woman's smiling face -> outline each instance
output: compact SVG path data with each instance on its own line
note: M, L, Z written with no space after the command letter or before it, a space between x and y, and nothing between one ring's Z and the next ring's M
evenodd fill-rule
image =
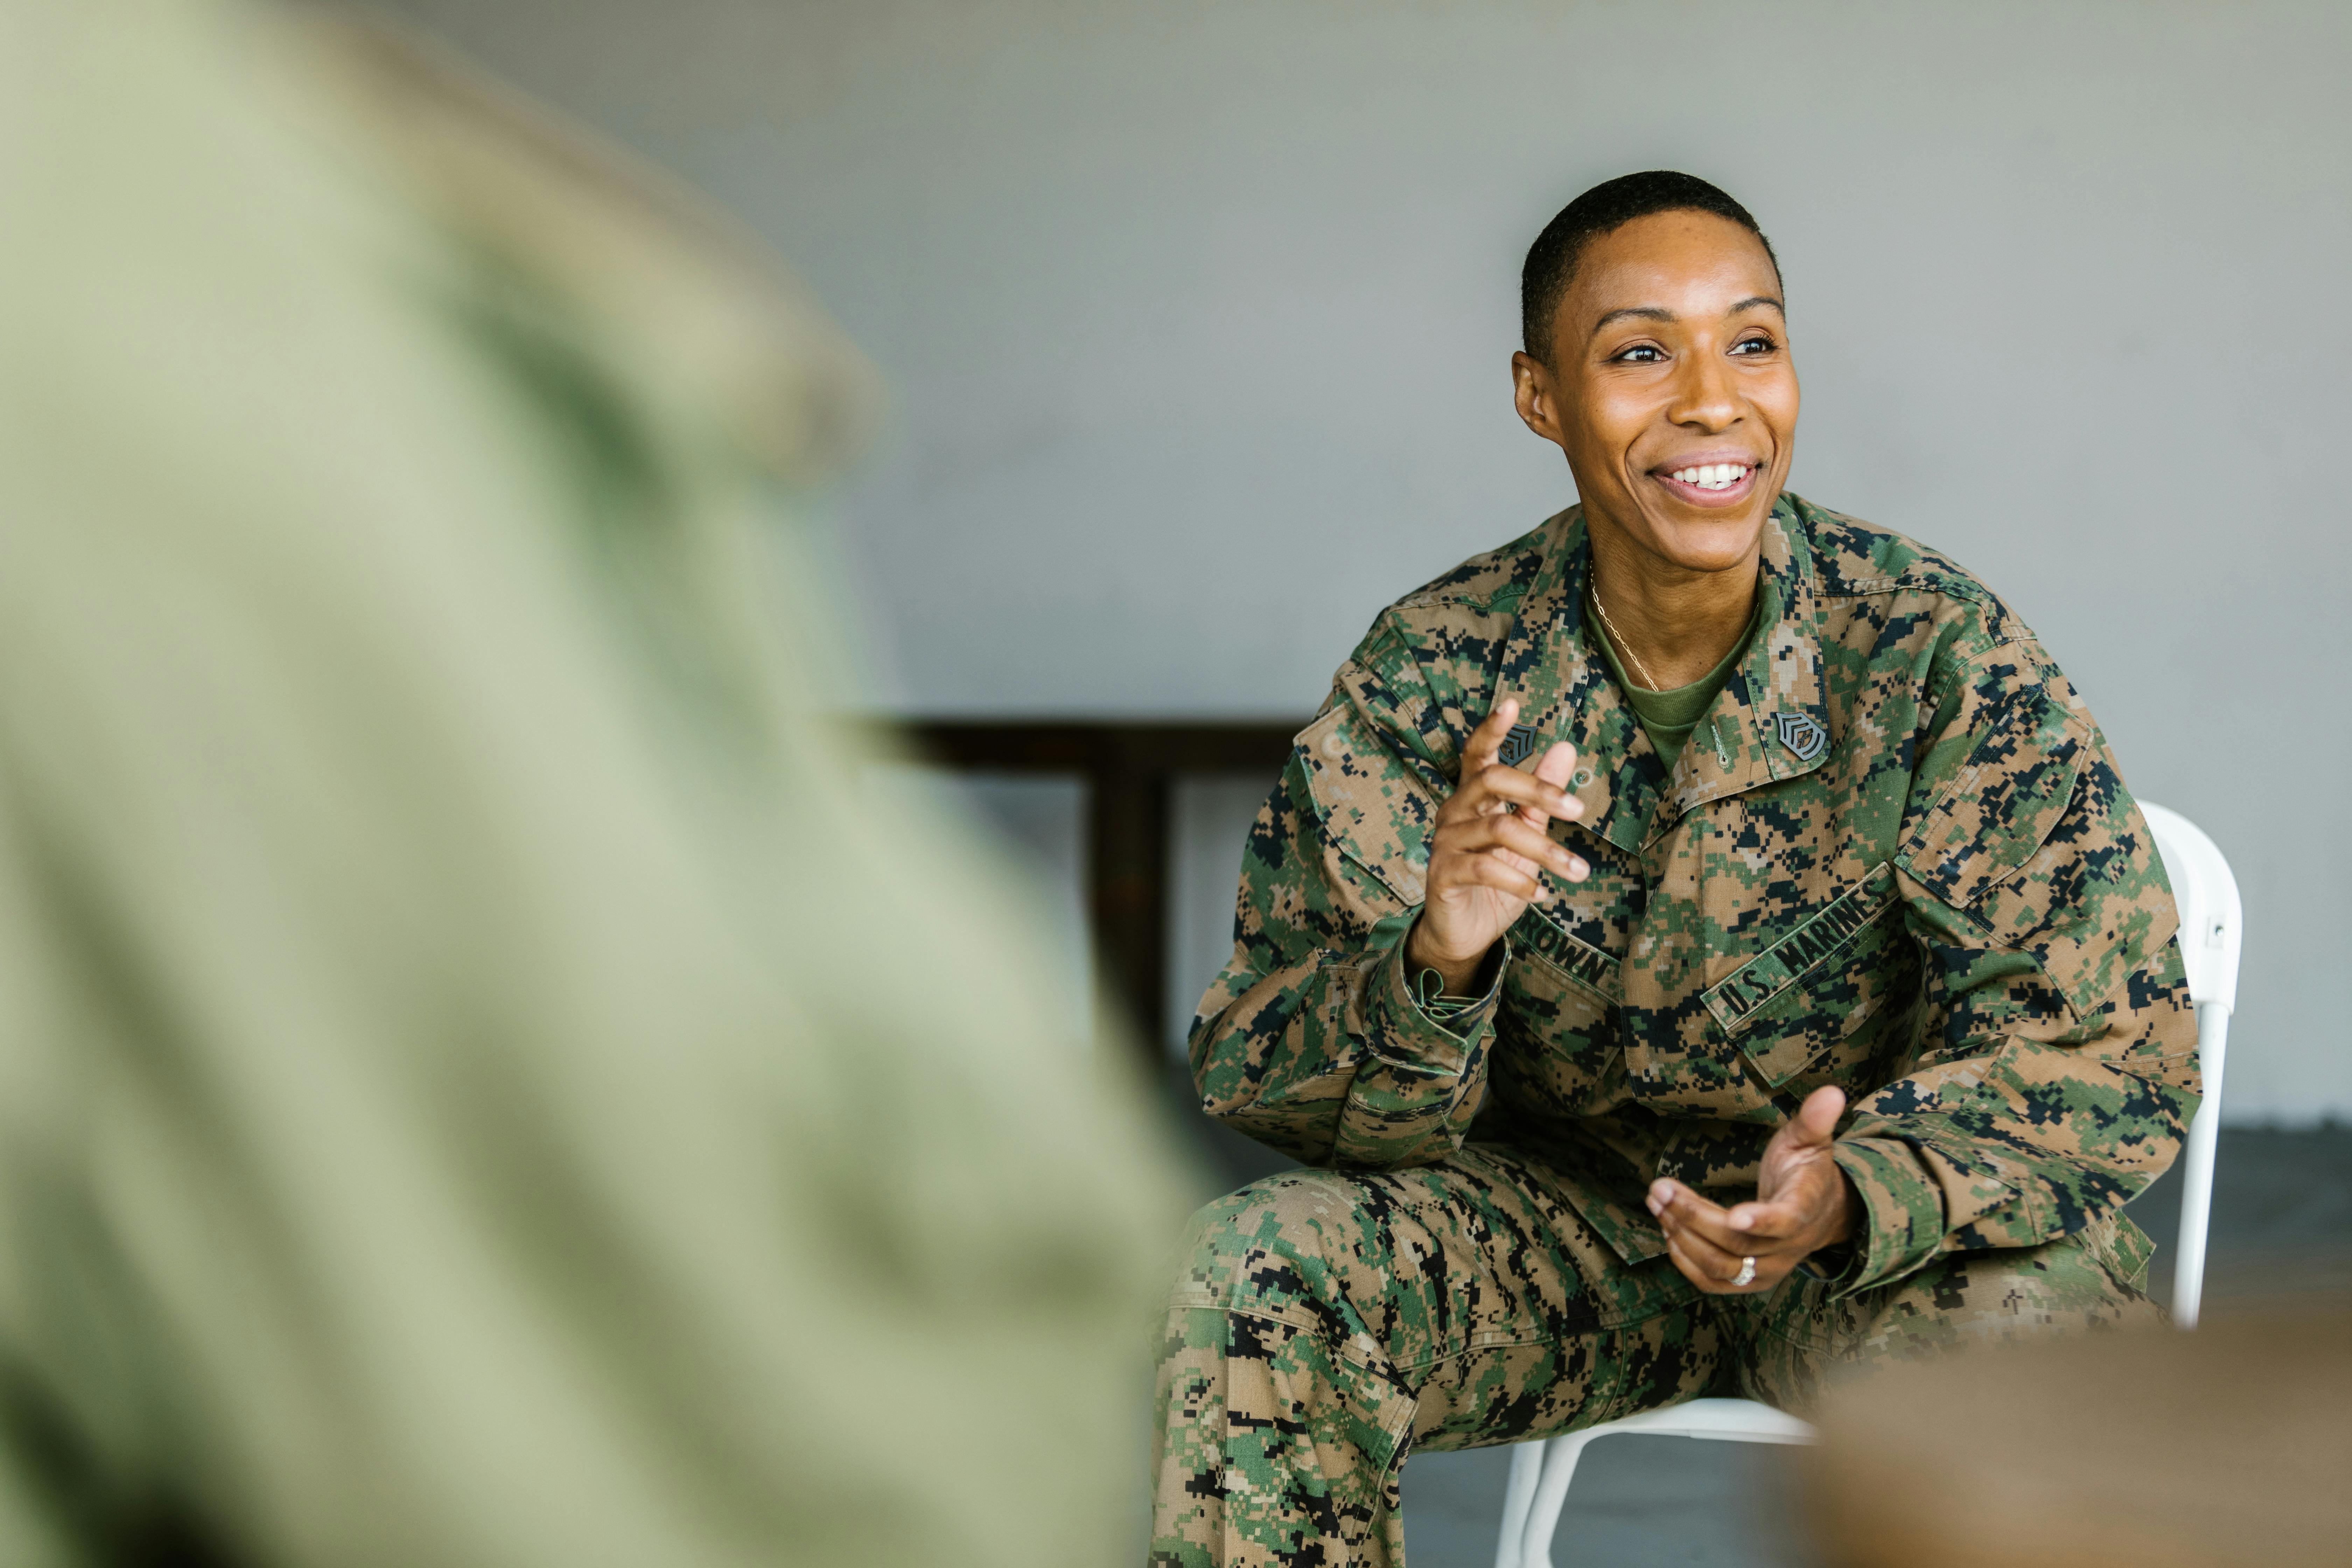
M1709 213L1680 209L1633 220L1587 244L1555 314L1549 363L1514 355L1519 411L1531 428L1564 448L1590 522L1620 531L1644 554L1692 573L1719 573L1755 561L1763 523L1789 472L1800 402L1776 268L1759 238L1739 225Z

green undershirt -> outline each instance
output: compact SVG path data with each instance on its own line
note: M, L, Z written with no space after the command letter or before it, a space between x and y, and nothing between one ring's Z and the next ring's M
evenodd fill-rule
M1762 596L1759 592L1749 623L1736 644L1712 669L1692 684L1657 692L1636 685L1628 674L1599 616L1587 616L1585 622L1665 768L1671 771L1700 719L1704 717L1730 672L1748 647L1761 617Z

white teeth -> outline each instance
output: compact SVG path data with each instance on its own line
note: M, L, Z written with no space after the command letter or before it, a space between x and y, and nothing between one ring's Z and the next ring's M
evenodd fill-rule
M1694 467L1674 471L1669 476L1675 480L1705 489L1726 489L1738 483L1748 472L1747 465L1739 464L1713 464Z

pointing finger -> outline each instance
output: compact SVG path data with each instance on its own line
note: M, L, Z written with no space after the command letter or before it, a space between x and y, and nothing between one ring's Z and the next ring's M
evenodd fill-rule
M1520 705L1517 697L1506 696L1500 699L1488 715L1473 732L1465 747L1463 773L1465 780L1498 761L1501 750L1519 713Z

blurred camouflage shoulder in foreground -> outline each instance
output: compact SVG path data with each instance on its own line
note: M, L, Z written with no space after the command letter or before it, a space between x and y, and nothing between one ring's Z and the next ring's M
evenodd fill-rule
M805 500L852 450L873 398L862 363L753 251L655 180L421 52L326 21L196 3L0 4L0 1561L43 1565L135 1559L324 1563L1098 1563L1111 1557L1139 1431L1127 1373L1174 1196L1135 1098L1093 1079L1014 900L953 833L867 796L829 712L843 696L827 592L805 564Z

